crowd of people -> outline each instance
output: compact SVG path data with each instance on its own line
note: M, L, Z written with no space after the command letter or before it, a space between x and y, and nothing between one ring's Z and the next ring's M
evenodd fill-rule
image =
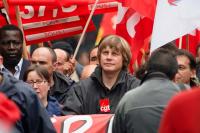
M114 114L113 127L113 133L154 133L158 132L163 133L181 133L185 132L192 133L199 133L200 114L198 101L200 93L198 88L199 84L200 71L199 66L199 57L195 58L189 51L185 50L179 49L172 43L170 43L153 51L146 61L135 73L131 74L128 70L131 58L131 51L128 42L118 35L109 35L102 38L98 45L93 48L87 53L82 54L82 57L77 61L73 59L73 50L68 43L62 41L54 43L48 47L38 47L31 53L29 59L23 58L23 33L17 26L11 25L6 25L0 28L0 92L15 104L20 113L20 116L12 119L13 125L12 132L17 133L52 133L56 132L51 122L50 118L56 116L72 115L91 114ZM0 117L0 126L4 119Z

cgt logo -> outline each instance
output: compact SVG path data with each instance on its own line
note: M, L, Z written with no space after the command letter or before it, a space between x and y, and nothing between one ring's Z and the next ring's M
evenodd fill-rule
M110 111L110 103L108 98L104 98L106 99L100 99L99 103L100 105L100 112L105 113L109 113Z
M104 113L110 112L110 106L108 105L106 106L101 106L100 109L101 112L106 112Z

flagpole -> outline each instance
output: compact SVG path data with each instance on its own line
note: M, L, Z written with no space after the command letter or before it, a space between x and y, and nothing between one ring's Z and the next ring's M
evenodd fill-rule
M28 53L25 40L25 36L23 31L23 27L22 23L21 18L19 7L20 6L15 6L16 16L19 28L20 28L22 32L24 37L23 38L23 57L26 59L28 59Z
M82 33L76 48L74 54L73 58L71 59L74 60L75 60L76 54L77 56L78 51L83 40L84 35L85 35L87 29L92 17L96 8L97 4L99 0L96 0L94 6L93 6L90 14L87 21Z
M7 0L3 0L3 4L5 8L7 14L6 15L7 20L9 24L11 24L10 19L8 13L9 15L8 5Z
M179 40L179 49L182 49L182 37L180 37Z
M186 48L189 52L189 34L187 34L186 37Z

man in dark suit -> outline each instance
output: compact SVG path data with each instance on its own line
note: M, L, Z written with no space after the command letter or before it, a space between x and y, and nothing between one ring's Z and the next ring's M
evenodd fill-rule
M17 26L8 24L10 25L6 25L1 28L0 29L0 51L2 55L4 60L3 64L2 71L7 72L8 72L18 79L22 79L24 73L27 68L30 64L30 62L22 57L23 49L23 36L22 32Z

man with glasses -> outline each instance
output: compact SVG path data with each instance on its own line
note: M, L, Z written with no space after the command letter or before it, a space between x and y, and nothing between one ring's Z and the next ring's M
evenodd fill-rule
M4 26L0 29L0 51L4 60L3 65L1 70L6 73L6 69L8 69L10 74L14 76L14 77L18 79L22 79L25 71L30 64L30 62L22 57L23 49L23 36L22 32L17 26L9 24Z

